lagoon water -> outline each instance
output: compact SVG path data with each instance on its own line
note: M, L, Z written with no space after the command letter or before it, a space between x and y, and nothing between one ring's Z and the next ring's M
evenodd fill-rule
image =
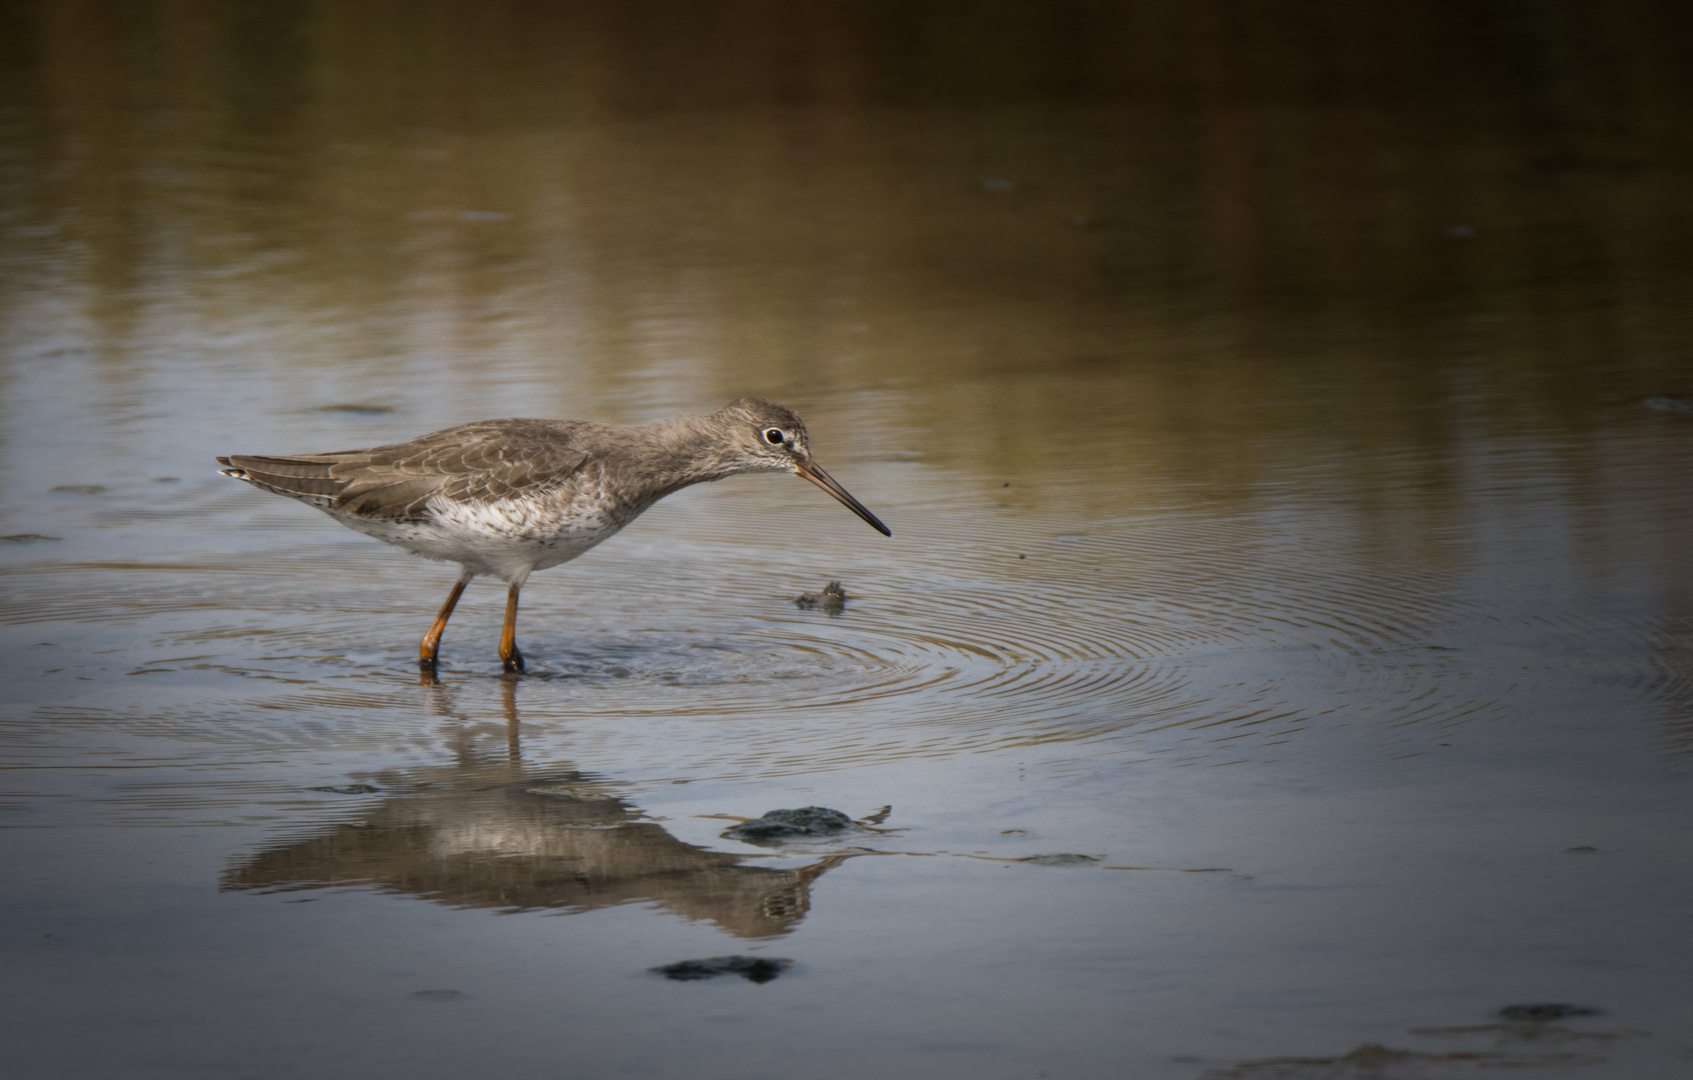
M1689 16L1672 5L1381 5L1370 16L1311 5L653 3L5 4L0 63L0 1033L8 1077L555 1076L1248 1079L1469 1076L1479 1069L1649 1080L1693 1071L1693 308ZM473 419L517 414L644 423L755 393L804 415L818 460L895 530L885 540L807 484L761 475L683 491L590 555L530 580L519 630L530 672L503 677L493 651L504 591L473 583L445 639L439 683L419 680L414 649L454 575L216 474L213 455L376 445ZM858 818L848 832L762 847L723 836L737 820L808 805ZM759 978L669 979L651 968L734 955L769 961ZM834 579L851 597L839 612L794 603ZM1561 1017L1500 1010L1549 1003L1598 1011Z

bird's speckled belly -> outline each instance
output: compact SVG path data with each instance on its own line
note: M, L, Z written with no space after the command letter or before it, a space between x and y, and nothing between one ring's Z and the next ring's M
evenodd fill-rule
M635 516L625 505L620 513L601 484L589 483L552 496L484 502L460 502L438 497L428 503L431 520L420 522L379 521L335 515L343 525L426 558L460 563L476 575L494 576L509 582L522 582L532 571L566 563L613 535Z

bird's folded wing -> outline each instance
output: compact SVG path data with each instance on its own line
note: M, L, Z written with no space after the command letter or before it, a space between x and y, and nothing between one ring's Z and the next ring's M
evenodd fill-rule
M477 424L447 430L407 443L337 452L280 457L232 455L225 462L251 482L338 513L373 519L399 521L428 519L428 501L437 494L456 501L492 502L545 491L563 485L586 461L589 454L570 445L556 426L535 421L534 426Z

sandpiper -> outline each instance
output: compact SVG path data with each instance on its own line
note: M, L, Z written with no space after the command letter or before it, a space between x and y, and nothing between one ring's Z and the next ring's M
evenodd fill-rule
M427 673L436 669L441 635L466 585L477 575L496 576L510 586L498 652L507 672L521 671L525 663L514 639L519 593L530 573L569 561L612 536L660 498L689 485L750 472L791 472L819 486L884 535L892 531L811 460L805 426L794 412L765 400L744 397L707 416L686 416L643 427L515 417L454 426L402 443L336 452L282 456L236 455L215 458L226 475L314 506L350 528L429 559L459 563L462 572L420 644L419 667Z

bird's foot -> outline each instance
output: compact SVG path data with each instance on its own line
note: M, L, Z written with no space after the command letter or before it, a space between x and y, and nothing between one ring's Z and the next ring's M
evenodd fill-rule
M432 674L437 671L437 661L435 657L426 655L420 657L418 663L418 667L421 672Z
M525 668L523 656L519 650L514 646L509 655L502 657L503 663L503 669L506 673L523 672Z

